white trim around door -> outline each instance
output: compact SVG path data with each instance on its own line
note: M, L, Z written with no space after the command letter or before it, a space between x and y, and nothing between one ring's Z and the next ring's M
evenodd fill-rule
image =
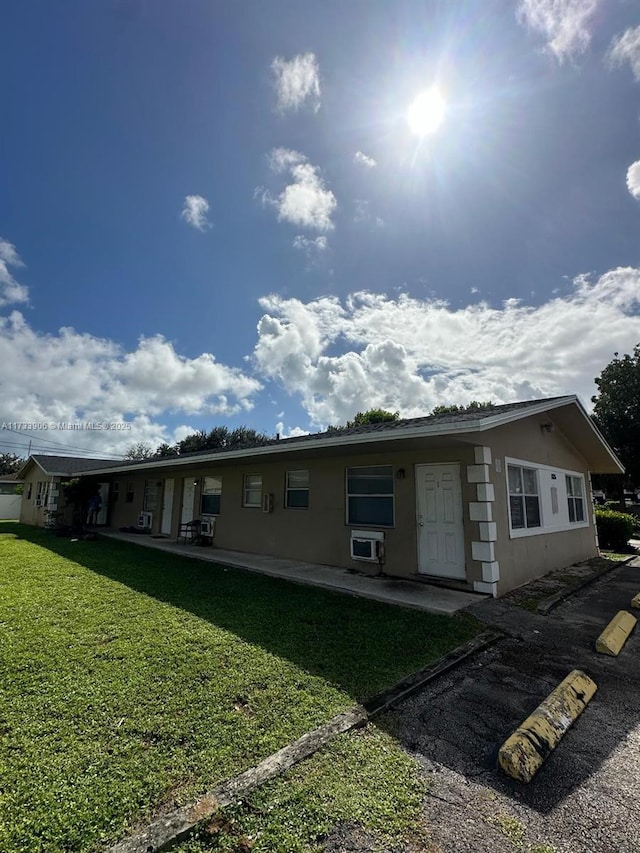
M418 572L427 575L464 581L466 577L462 493L460 471L460 464L456 463L416 465L416 516L417 526Z
M171 529L174 491L175 483L174 478L167 478L164 482L162 509L161 529L161 533L165 535L171 535Z

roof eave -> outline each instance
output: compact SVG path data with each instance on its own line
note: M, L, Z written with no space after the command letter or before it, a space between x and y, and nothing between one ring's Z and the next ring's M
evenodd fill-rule
M538 414L544 413L573 404L577 407L618 471L623 474L624 467L595 424L577 395L568 395L552 401L542 401L537 405L528 405L522 408L470 421L436 423L415 428L401 428L344 435L337 435L315 440L310 443L284 441L266 446L223 452L215 452L183 457L169 457L145 461L135 464L90 469L72 474L65 472L48 472L32 456L18 473L22 475L30 462L34 462L48 476L100 476L109 473L115 474L205 464L222 460L248 459L283 454L306 448L313 449L365 445L385 441L461 435L482 432Z

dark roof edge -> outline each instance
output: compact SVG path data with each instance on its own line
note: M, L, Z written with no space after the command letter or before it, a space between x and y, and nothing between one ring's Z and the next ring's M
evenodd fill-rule
M562 397L550 398L525 402L524 406L478 417L472 420L450 421L435 421L411 427L411 422L425 419L412 419L407 421L407 426L384 428L369 431L332 434L320 433L309 447L321 448L368 444L383 440L390 440L480 432L536 414L552 410L572 403L576 404L590 423L591 419L575 394ZM293 449L299 449L305 442L287 439L264 446L233 451L203 453L142 461L138 463L85 471L84 474L95 475L103 473L125 473L129 471L141 471L211 462L222 457L226 459L240 459L287 453ZM617 464L620 462L599 432L598 436Z

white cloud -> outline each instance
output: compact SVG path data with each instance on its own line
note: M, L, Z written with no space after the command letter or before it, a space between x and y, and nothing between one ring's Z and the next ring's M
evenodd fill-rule
M369 201L361 199L354 199L354 214L353 219L354 223L366 223L375 225L377 227L384 227L385 223L383 219L376 215L372 214Z
M5 240L0 237L0 259L4 261L7 264L18 267L22 267L25 265L20 258L14 245Z
M629 192L635 199L640 201L640 159L631 165L628 170L626 179Z
M304 252L310 262L317 261L326 251L328 243L326 236L319 236L315 238L308 238L302 235L299 235L294 238L293 247Z
M28 288L16 281L9 269L10 266L15 267L23 267L24 265L17 252L14 245L0 237L0 307L12 304L20 303L28 301Z
M310 434L308 430L305 430L299 427L285 428L284 421L279 421L276 425L275 432L282 438L289 438L302 436Z
M546 40L547 48L560 63L586 51L591 41L591 31L589 26L600 4L600 0L522 0L518 10L518 19L531 29L541 34Z
M204 231L212 226L207 217L207 214L210 207L208 201L203 197L199 195L186 195L184 202L184 206L181 214L181 218L190 225L200 231Z
M627 29L623 35L618 38L613 40L608 55L608 61L612 64L620 65L628 61L635 78L640 82L640 25L639 27Z
M316 56L310 52L304 54L300 54L287 61L281 57L276 57L273 61L271 67L275 80L275 86L277 97L277 106L280 111L297 110L306 103L316 112L320 106L320 94L319 70Z
M440 403L466 403L472 399L491 400L497 403L577 392L587 401L595 391L593 379L618 351L630 351L637 342L640 305L640 269L622 268L610 271L594 281L583 275L574 280L571 292L535 307L510 298L499 309L480 302L456 311L438 299L421 301L402 294L396 299L365 292L351 295L344 304L329 296L309 303L273 296L260 300L265 313L259 323L254 359L260 374L282 383L287 393L298 394L313 424L342 423L358 411L377 406L400 412L405 416L421 416Z
M377 164L375 160L371 157L367 155L360 151L357 151L354 156L354 162L360 164L369 169L374 168Z
M270 152L269 159L272 170L278 174L287 172L291 181L275 198L268 190L256 190L257 194L262 198L263 203L272 205L278 210L278 220L289 222L294 225L320 231L332 230L334 226L331 218L337 206L336 200L332 191L327 189L315 166L311 165L303 154L289 149L279 148Z
M258 381L236 369L217 362L212 354L204 353L193 359L179 355L171 343L160 336L142 338L135 349L126 351L113 341L65 328L54 334L42 334L32 329L18 310L0 318L0 386L3 390L0 402L0 421L42 422L133 421L132 431L52 431L33 433L49 440L105 452L121 451L134 441L147 441L154 444L171 439L159 419L167 413L231 415L252 408L252 397L261 387Z

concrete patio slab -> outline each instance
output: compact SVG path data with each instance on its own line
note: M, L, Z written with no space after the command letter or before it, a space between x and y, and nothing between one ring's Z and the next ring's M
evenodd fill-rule
M182 556L264 574L298 583L319 587L387 603L426 611L434 614L451 615L483 600L487 596L407 580L365 576L337 567L309 563L244 552L179 544L174 540L155 538L147 535L125 533L108 530L100 530L99 535Z

